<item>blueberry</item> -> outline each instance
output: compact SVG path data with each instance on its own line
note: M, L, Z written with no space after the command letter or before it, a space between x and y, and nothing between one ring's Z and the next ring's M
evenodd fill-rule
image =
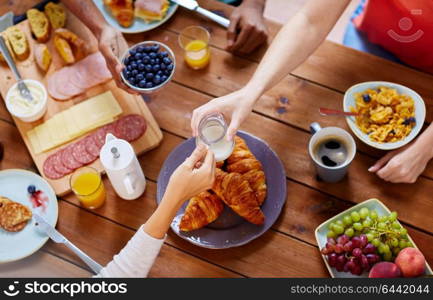
M128 65L127 68L127 70L131 71L133 69L131 65Z
M145 53L149 53L151 51L151 47L149 46L144 46L144 51Z
M149 57L155 59L157 56L157 54L153 52L152 51L149 55Z
M150 80L153 79L154 75L153 73L146 73L145 78Z
M152 51L157 52L159 51L160 47L158 44L156 44L152 46Z
M146 88L152 88L153 87L153 83L151 82L147 82L146 84Z
M156 63L156 59L153 59L153 58L149 60L149 62L152 66L153 65Z
M167 70L172 71L174 69L174 65L172 63L167 66Z
M146 66L145 64L145 69L147 72L151 72L152 70L152 65L148 64Z
M30 194L34 194L36 192L36 188L35 185L29 185L27 189L28 193Z
M126 57L124 60L124 64L127 65L128 65L130 60L129 57Z
M133 77L131 77L127 80L133 85L135 84L135 78Z
M138 60L141 59L143 55L141 55L143 54L139 52L135 54L134 57L137 61Z
M164 73L164 75L170 76L171 75L171 71L169 70L165 70Z
M122 72L123 72L124 77L127 78L131 75L131 72L125 68Z
M145 65L141 63L138 65L138 70L142 71L145 70Z
M150 62L150 58L147 56L142 58L144 59L142 60L144 64L148 64Z
M132 69L137 69L138 65L134 62L132 62L131 65Z
M161 70L160 70L155 73L160 76L161 76L165 73Z
M136 76L138 74L138 70L135 69L131 71L131 75L134 76Z
M138 82L144 79L144 75L141 73L139 73L136 77L136 81Z
M369 94L363 94L362 97L364 101L364 102L369 103L371 100L371 98Z
M135 61L138 66L140 64L144 62L140 59Z
M168 76L164 75L162 75L161 78L161 82L165 82L168 78Z
M172 62L170 58L166 57L163 58L163 63L167 64L165 65L170 65Z
M157 85L161 82L161 77L159 75L155 75L153 79L153 83Z
M163 63L161 63L160 66L161 70L166 70L166 65Z
M141 80L138 85L140 88L145 88L146 86L146 81L145 80Z
M167 51L163 51L159 53L162 58L167 57L168 57L168 52Z
M155 64L155 66L154 64L152 68L154 72L158 72L160 69L160 65L159 64Z
M136 50L135 49L131 49L130 51L129 49L129 53L132 57L133 56L136 54Z
M144 53L145 51L144 46L138 46L137 48L137 52Z
M403 125L410 125L412 123L416 123L416 119L413 117L409 117L411 118L406 118L403 123Z

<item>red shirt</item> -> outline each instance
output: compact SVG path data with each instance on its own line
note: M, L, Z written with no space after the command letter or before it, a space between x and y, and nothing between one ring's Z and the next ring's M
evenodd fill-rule
M370 41L381 46L396 56L402 61L417 68L433 74L433 0L367 0L363 13L356 17L353 21L357 29L365 33Z

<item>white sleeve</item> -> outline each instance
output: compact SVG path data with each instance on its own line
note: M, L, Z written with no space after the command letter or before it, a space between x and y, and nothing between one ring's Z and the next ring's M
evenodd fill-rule
M127 244L121 251L121 252L113 257L113 260L104 267L99 274L93 277L128 277L141 278L146 277L160 251L165 239L157 239L149 235L143 230L143 225L139 229Z

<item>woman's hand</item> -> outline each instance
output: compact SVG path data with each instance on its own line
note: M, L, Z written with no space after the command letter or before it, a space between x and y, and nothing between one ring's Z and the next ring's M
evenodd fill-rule
M213 152L209 150L203 145L199 145L193 152L172 174L165 194L173 196L180 201L180 204L194 196L212 187L215 177L215 161Z
M244 2L234 10L230 17L230 25L227 32L227 51L236 52L243 54L247 54L253 51L267 40L268 32L263 18L264 0L249 0Z
M227 120L231 120L228 128L227 135L228 139L232 140L241 124L247 117L251 113L254 103L257 98L257 96L250 94L245 88L229 94L222 97L216 98L201 106L195 109L192 116L191 125L193 136L198 136L198 126L201 120L206 116L212 113L222 113Z
M424 171L428 162L432 157L429 148L415 142L401 149L390 152L378 161L373 166L369 168L369 171L377 174L381 178L386 181L394 183L414 183L422 172Z
M123 89L128 92L133 94L137 94L139 93L130 88L122 81L120 73L122 72L123 66L119 58L128 50L128 45L121 32L114 28L106 24L102 29L98 37L99 49L105 58L108 67L118 87Z

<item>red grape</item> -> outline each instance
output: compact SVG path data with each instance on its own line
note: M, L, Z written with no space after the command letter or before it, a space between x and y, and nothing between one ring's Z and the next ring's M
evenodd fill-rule
M359 248L355 248L354 250L353 248L352 255L359 258L359 256L360 258L362 254L362 250Z
M368 239L366 235L365 234L361 234L360 237L361 244L361 248L363 248L367 245L368 241Z
M378 262L379 262L380 258L377 254L367 254L366 257L369 263L372 265Z
M360 237L356 236L354 237L353 237L351 241L352 241L354 249L355 248L360 248L361 246L361 241Z
M340 236L337 239L337 243L343 245L347 243L350 239L347 235L344 234Z
M366 256L365 255L361 255L361 265L364 270L369 270L370 266L369 262Z
M339 254L344 252L343 246L340 244L336 244L334 247L334 249L335 253Z
M333 253L332 253L328 255L328 260L329 264L331 267L335 267L337 264L337 254Z
M327 238L327 243L334 245L336 244L336 242L334 238Z
M349 241L345 244L344 245L344 251L348 252L350 253L353 249L353 243L350 241Z
M367 254L371 253L375 253L376 251L376 247L370 243L368 243L363 249L363 253Z

